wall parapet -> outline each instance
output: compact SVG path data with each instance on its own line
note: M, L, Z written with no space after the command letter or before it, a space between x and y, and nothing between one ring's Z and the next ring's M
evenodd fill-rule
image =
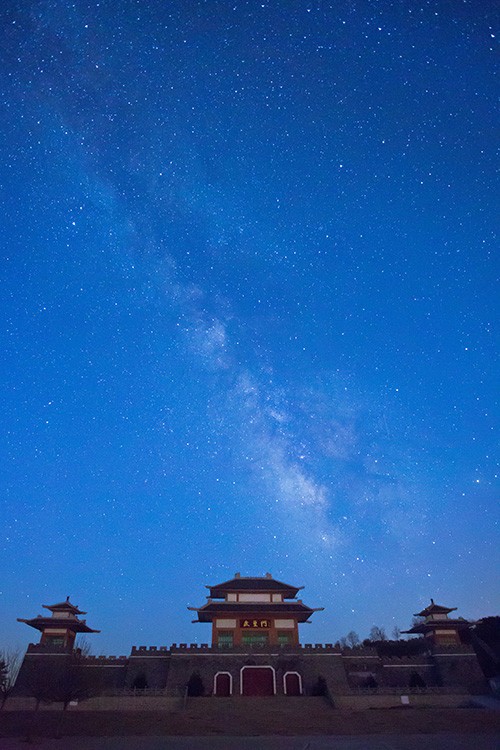
M193 643L189 644L183 643L174 643L170 646L132 646L130 656L86 656L85 660L93 659L98 660L106 659L111 660L125 660L131 657L167 657L174 653L191 653L195 654L204 653L220 654L225 653L230 653L240 654L241 652L250 653L333 653L339 655L360 656L377 654L374 650L365 648L342 651L339 647L331 643L323 644L271 645L256 645L244 644L227 647L212 646L207 643ZM40 643L32 648L37 651L45 649L39 649ZM55 652L52 648L50 652Z
M363 695L453 695L461 695L465 696L469 693L461 686L447 686L413 687L401 686L395 687L379 686L375 688L353 686L351 689L352 694Z
M244 644L229 646L219 646L206 643L178 643L174 643L169 646L133 646L130 656L153 656L166 657L173 653L200 653L207 652L215 654L226 653L254 653L258 652L267 653L307 653L311 652L320 653L333 653L348 657L378 656L376 650L369 647L364 647L348 649L342 649L333 643L317 643L274 645L256 645ZM109 656L104 658L113 659L122 657ZM36 645L37 651L40 644Z
M123 662L131 657L152 656L163 658L169 657L173 653L187 653L192 654L209 653L213 654L230 653L295 653L336 654L348 659L371 657L379 658L383 664L413 664L428 660L435 656L457 654L475 656L474 650L469 646L463 644L436 646L430 651L418 654L404 655L378 655L375 648L365 646L350 648L342 648L333 644L310 643L291 645L258 645L242 644L238 646L225 647L213 646L206 643L179 643L175 643L170 646L132 646L130 656L81 656L83 663ZM72 654L79 655L79 649L72 650L64 647L38 643L28 645L27 654Z
M332 644L304 644L290 645L268 644L264 645L260 644L253 645L249 644L244 644L229 646L214 646L207 644L199 644L195 643L187 644L179 644L173 643L170 648L170 653L194 653L229 654L254 653L272 654L281 653L286 654L315 652L316 653L334 653L340 655L342 650Z

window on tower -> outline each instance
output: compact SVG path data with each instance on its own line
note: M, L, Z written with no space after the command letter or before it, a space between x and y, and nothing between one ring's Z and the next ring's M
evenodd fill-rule
M53 647L60 647L64 646L64 637L62 636L46 636L44 640L44 643Z
M219 648L233 648L233 635L232 631L219 631L218 636L217 643Z
M292 644L292 633L290 632L278 631L277 636L278 644L281 646L289 645Z
M242 635L242 644L252 646L263 646L267 645L269 641L269 637L267 632L261 632L257 633L253 632L244 632Z

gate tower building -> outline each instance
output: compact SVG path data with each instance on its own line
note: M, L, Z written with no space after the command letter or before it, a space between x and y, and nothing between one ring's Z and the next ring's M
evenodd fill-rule
M189 607L190 610L197 612L199 618L193 622L212 623L212 646L223 648L231 648L241 646L297 646L299 642L298 624L309 622L309 617L315 612L324 608L311 608L295 597L301 588L278 581L269 572L263 577L243 577L237 572L232 580L212 586L207 586L210 592L207 603L199 608Z

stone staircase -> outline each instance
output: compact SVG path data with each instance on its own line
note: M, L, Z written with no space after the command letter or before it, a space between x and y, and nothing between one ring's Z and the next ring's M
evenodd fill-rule
M189 698L185 707L182 711L184 721L191 723L196 734L210 733L231 734L278 734L296 731L300 733L317 732L320 727L327 727L331 723L334 710L324 697L287 697L283 696L265 697L236 697Z

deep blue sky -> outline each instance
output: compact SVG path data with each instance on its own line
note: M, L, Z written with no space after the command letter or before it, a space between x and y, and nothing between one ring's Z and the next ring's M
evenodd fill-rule
M95 653L127 653L131 646L209 640L209 627L192 625L186 606L204 604L207 585L234 575L272 575L301 586L305 603L326 608L303 627L303 641L332 642L353 628L364 638L373 624L405 627L431 597L470 618L500 613L497 454L498 312L494 163L494 3L476 1L439 2L156 0L6 2L2 12L0 185L2 202L1 393L0 644L25 646L37 634L15 621L69 595L103 634L92 638Z

